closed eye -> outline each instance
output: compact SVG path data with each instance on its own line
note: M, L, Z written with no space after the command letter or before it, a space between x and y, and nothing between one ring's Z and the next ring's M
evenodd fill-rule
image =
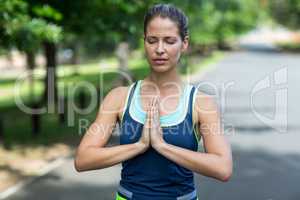
M168 44L175 44L177 42L177 38L173 37L166 37L162 40ZM156 43L160 40L158 38L154 37L153 37L149 36L151 37L146 37L146 39L147 43L152 44Z
M176 40L172 39L168 39L165 41L169 44L173 44L176 43Z
M159 40L153 37L147 37L146 40L149 44L153 44Z
M165 39L166 43L171 44L173 44L177 42L177 39L174 37L166 37Z

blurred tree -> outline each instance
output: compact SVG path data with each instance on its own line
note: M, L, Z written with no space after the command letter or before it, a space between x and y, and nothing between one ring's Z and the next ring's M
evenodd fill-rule
M63 42L67 43L73 50L73 63L78 63L78 50L82 45L86 45L96 47L98 52L108 50L111 52L121 44L128 43L131 48L137 47L141 42L143 38L143 17L147 8L154 3L172 3L182 8L187 14L190 20L190 33L192 46L205 51L211 46L217 46L225 49L227 41L255 26L257 20L259 7L258 0L249 1L245 0L198 0L178 1L180 0L167 1L149 0L151 1L133 0L128 1L122 0L98 0L80 1L64 0L63 3L59 0L27 0L28 12L31 18L36 18L40 20L28 24L25 30L32 29L27 27L41 26L42 24L47 25L43 30L47 30L45 35L46 39L42 37L47 61L47 69L55 69L56 63L56 44L58 40L59 27L63 27L64 37ZM25 5L25 1L19 0L12 0L11 2L20 2ZM31 34L27 33L27 38L31 38ZM10 2L7 0L0 1Z
M14 35L14 39L19 50L23 51L26 54L28 69L33 70L35 66L35 55L41 44L45 44L45 52L47 64L47 73L52 66L54 68L56 64L48 64L53 62L53 58L48 56L48 51L46 45L48 43L54 43L58 41L60 37L60 28L52 24L48 24L44 19L34 18L25 23L17 29ZM48 73L45 79L45 91L47 91L48 85L48 80L55 80L55 78L49 78L52 74ZM31 90L33 90L33 86ZM52 75L55 76L55 74Z
M142 38L142 20L144 13L151 1L131 0L132 1L118 0L100 0L79 1L65 0L63 3L59 0L46 0L42 1L36 0L28 0L30 6L32 11L32 16L37 16L63 27L64 35L64 40L73 51L73 59L74 63L78 63L78 49L83 45L97 46L97 52L108 50L111 52L122 43L126 42L130 47L134 48L138 46L139 42ZM48 9L44 7L51 8L61 14L61 17ZM42 12L40 8L44 8Z
M31 16L30 13L31 11L27 1L22 0L1 0L0 7L0 20L1 24L0 29L0 34L1 38L0 42L1 46L3 46L7 48L16 47L21 51L23 51L26 55L28 68L32 70L35 65L35 54L43 42L45 48L45 52L47 63L47 71L51 67L55 67L55 60L52 52L54 48L50 48L53 44L58 42L61 36L61 29L56 25L49 23L45 20L36 16ZM53 9L49 7L41 7L43 8L34 7L33 11L40 15L42 17L47 14L48 17L52 13L53 18L57 17L58 13ZM48 80L55 80L55 76L50 79L47 72L46 80L46 87L45 91L48 91ZM56 74L52 72L53 76ZM31 92L33 89L31 86Z
M185 2L183 6L189 16L190 22L191 42L195 49L199 50L203 53L208 50L210 46L216 46L221 49L227 48L227 41L234 39L238 35L247 31L255 27L257 23L260 13L260 1L258 0L249 1L245 0L226 0L222 1L216 0L192 0Z
M57 22L62 19L62 14L50 6L46 4L37 4L39 3L34 4L34 2L27 1L29 8L29 13L32 18L31 23L34 24L36 40L40 41L40 43L43 47L46 60L46 74L44 82L45 84L44 94L42 99L48 102L49 105L51 105L51 111L49 112L54 112L54 107L58 100L56 75L57 57L56 59L57 49L57 43L61 40L62 36L62 30L58 24L57 26ZM36 18L39 20L34 20Z
M13 34L14 34L16 29L26 22L27 22L28 16L26 11L27 7L27 4L22 0L0 0L0 46L8 49L13 47L14 42L13 38Z
M269 7L269 9L272 16L277 22L289 28L295 29L299 29L300 27L300 0L270 0L268 1Z

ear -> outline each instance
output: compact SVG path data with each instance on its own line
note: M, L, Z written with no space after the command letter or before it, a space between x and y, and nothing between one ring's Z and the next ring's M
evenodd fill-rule
M182 42L182 46L181 51L182 53L187 51L189 44L189 38L187 35Z

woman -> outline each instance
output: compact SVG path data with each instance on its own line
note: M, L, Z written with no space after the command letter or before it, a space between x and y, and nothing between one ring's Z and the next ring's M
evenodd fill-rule
M197 194L194 185L193 172L218 179L226 182L232 174L232 160L230 147L224 138L220 123L220 117L212 98L200 92L193 86L182 81L177 71L177 67L181 54L188 49L188 34L187 19L183 12L171 5L159 4L149 9L144 18L144 45L147 59L150 66L150 72L147 77L134 83L128 87L118 87L111 90L103 100L97 117L84 136L78 148L75 160L75 168L80 171L106 168L122 162L122 169L120 185L116 194L116 199L164 200L184 199L188 200L197 199ZM105 147L111 135L113 129L117 121L120 123L120 145L109 147ZM203 138L205 153L197 152L199 137Z

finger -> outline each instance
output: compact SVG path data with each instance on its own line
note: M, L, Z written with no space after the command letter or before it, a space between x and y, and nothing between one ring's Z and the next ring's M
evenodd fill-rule
M151 109L151 121L154 125L155 121L155 106L152 106Z
M155 106L157 111L159 110L159 97L156 98L156 102Z
M146 125L146 128L149 129L150 127L150 119L151 121L149 111L147 111L145 123L144 125Z
M153 102L153 98L152 97L148 103L147 112L147 116L148 116L152 106Z
M155 97L154 104L153 105L153 109L155 115L157 108L157 97Z
M159 97L157 97L156 101L155 112L156 126L159 126L160 122L159 107Z
M144 125L147 127L145 128L150 128L151 122L150 110L152 103L152 99L150 99L150 101L148 103L146 111L146 119Z
M151 97L148 103L147 111L149 111L151 107L153 99Z
M152 110L152 114L153 126L156 127L159 119L158 120L157 109L155 105Z
M150 113L148 109L146 116L146 120L145 123L147 126L148 128L150 124Z
M152 121L153 123L152 116L152 106L150 106L149 109L149 114L148 112L149 116L149 128L153 127L152 126Z
M158 111L158 97L155 97L154 111L155 117L157 117Z
M150 110L153 112L153 109L155 105L155 97L152 98L151 106ZM152 113L152 114L153 114L154 113Z
M152 108L155 104L155 96L152 97L152 102L151 106Z
M150 109L150 116L152 119L153 115L153 110L154 106L153 105L154 99L152 99L152 103Z

